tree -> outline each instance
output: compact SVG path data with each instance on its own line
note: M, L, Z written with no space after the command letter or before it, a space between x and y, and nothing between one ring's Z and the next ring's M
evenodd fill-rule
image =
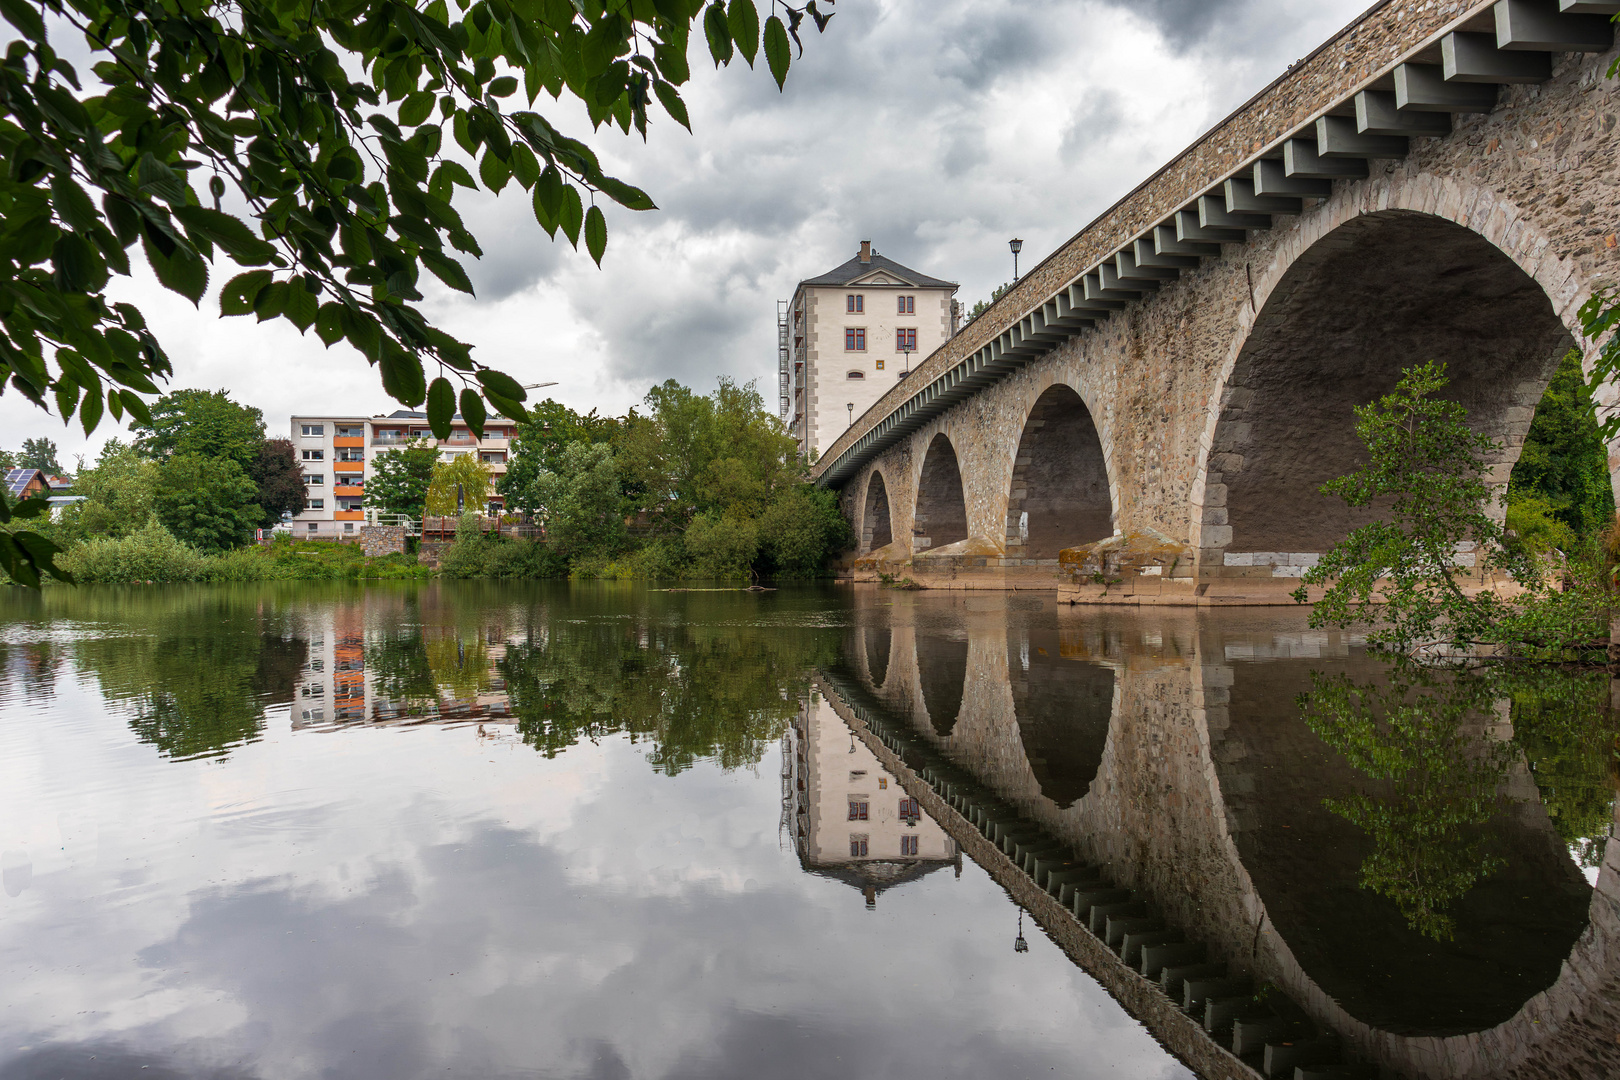
M801 484L784 490L760 518L759 527L761 545L769 559L774 573L785 577L804 578L820 576L826 572L828 557L849 545L852 538L850 525L838 506L836 493L807 484Z
M1513 471L1508 490L1508 525L1524 538L1542 516L1563 527L1568 539L1556 545L1566 551L1574 546L1570 541L1592 540L1615 520L1615 503L1608 473L1607 449L1599 433L1590 392L1581 371L1579 350L1571 350L1563 359L1538 407Z
M173 456L159 468L153 506L156 516L175 536L206 552L225 550L249 542L261 511L255 501L257 493L252 481L238 463L229 458L207 458L197 454L185 453Z
M256 501L260 509L259 527L272 527L284 517L300 513L307 505L302 468L291 440L279 439L260 440L249 475L257 491Z
M539 510L543 504L535 500L534 485L539 474L544 471L556 471L566 448L573 443L612 443L623 426L618 419L598 416L595 411L582 415L550 398L530 408L527 419L519 422L510 451L507 471L498 481L498 488L506 498L509 506L529 512Z
M233 402L225 390L213 391L184 389L161 396L151 407L149 420L137 419L130 424L131 433L137 435L135 446L149 457L164 460L178 453L231 458L245 470L251 469L258 457L260 445L264 440L265 426L261 410Z
M437 516L455 516L464 511L481 512L488 501L492 486L492 471L472 453L463 453L435 464L425 501L425 513Z
M531 107L541 93L578 99L596 128L607 122L645 135L654 98L679 124L691 128L678 88L688 80L688 41L697 18L717 66L740 55L751 67L761 50L780 88L805 13L823 30L829 18L813 1L760 21L754 0L644 0L610 5L599 0L474 0L458 20L437 0L244 0L220 7L127 5L115 0L4 0L4 18L25 40L12 41L0 70L0 156L0 315L7 337L0 355L0 382L92 431L105 413L149 420L145 400L173 370L160 341L136 306L108 297L109 279L133 273L129 251L137 242L160 283L198 304L218 252L246 269L221 288L221 313L285 319L330 347L345 341L378 369L386 392L410 407L425 402L434 433L445 438L457 407L480 433L487 401L510 418L521 418L525 393L515 380L472 359L470 348L432 325L414 304L423 268L450 288L471 293L470 280L448 248L478 258L481 250L455 208L457 187L498 193L513 179L531 195L537 222L555 238L558 229L601 263L608 226L595 194L633 210L655 209L648 194L603 172L594 151L532 110L501 105L520 90ZM47 40L47 13L82 35L100 85L88 85ZM206 198L192 186L191 175L208 176Z
M21 451L17 456L17 467L38 469L50 475L60 474L64 471L57 459L57 446L52 440L41 437L24 440Z
M1531 568L1502 548L1503 529L1486 511L1493 495L1485 479L1484 457L1498 445L1468 428L1464 406L1434 397L1448 383L1443 366L1432 361L1405 370L1392 393L1356 410L1356 432L1370 454L1361 469L1323 485L1323 494L1340 496L1351 507L1386 506L1393 521L1377 521L1354 530L1304 575L1302 587L1293 594L1297 602L1307 602L1306 585L1329 585L1312 612L1311 626L1383 623L1369 633L1368 641L1404 650L1443 639L1461 647L1487 639L1506 611L1498 595L1486 589L1469 596L1458 581L1468 569L1504 568L1531 578Z
M436 445L424 440L414 440L401 449L387 451L376 456L372 463L372 476L367 480L366 499L370 506L417 519L423 515L429 488L439 457Z
M531 496L544 515L547 539L559 552L570 557L590 554L613 555L622 548L625 537L621 491L612 448L604 443L573 442L567 445L560 456L555 470L541 470L531 488Z
M158 486L159 466L141 455L136 449L114 438L104 445L94 467L80 472L75 481L75 493L84 497L83 501L63 511L60 523L65 530L81 539L96 536L124 537L143 528L152 518L154 496Z
M619 443L627 486L640 493L641 505L664 532L681 532L695 514L751 518L762 512L780 488L799 481L803 472L794 441L772 414L767 413L754 383L739 385L723 377L714 393L704 398L672 380L654 388L646 397L647 417L628 416Z
M17 467L17 462L16 455L8 451L0 450L0 472L8 471L12 468Z

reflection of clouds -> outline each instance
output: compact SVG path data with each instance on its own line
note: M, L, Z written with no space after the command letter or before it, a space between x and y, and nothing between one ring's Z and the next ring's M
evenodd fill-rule
M630 1076L1013 1075L1071 1071L1081 1049L1100 1072L1158 1075L1177 1071L1149 1037L1042 938L1028 957L1011 954L1012 908L982 872L897 888L883 910L869 913L845 886L805 876L775 836L781 798L772 770L725 772L705 763L673 779L653 774L640 750L619 737L553 759L461 729L291 734L285 713L273 714L264 740L219 763L159 761L129 741L118 717L102 717L82 739L77 773L44 773L5 801L40 803L28 826L44 832L58 807L93 796L81 824L117 842L69 851L8 909L0 930L0 964L31 976L0 988L0 1077L35 1077L82 1054L153 1066L137 1075L188 1077ZM33 737L11 725L0 729L0 758ZM82 790L62 791L63 775L82 777Z

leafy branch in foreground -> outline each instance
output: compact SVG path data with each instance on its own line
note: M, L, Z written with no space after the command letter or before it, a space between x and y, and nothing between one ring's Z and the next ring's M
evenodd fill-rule
M222 314L285 319L330 347L345 341L378 370L387 393L411 408L426 402L430 427L443 438L457 409L480 432L489 406L521 419L525 392L514 378L474 360L469 346L433 326L416 306L423 269L456 291L473 292L457 253L479 257L482 250L455 207L458 190L501 192L512 180L530 194L538 224L602 261L608 225L597 195L635 211L655 208L647 193L604 172L595 153L532 109L540 94L579 99L595 128L607 123L645 135L653 102L690 130L679 88L689 80L688 43L697 19L717 67L740 55L751 67L760 51L780 88L805 14L822 30L830 17L813 2L761 19L752 0L457 0L458 18L443 0L170 0L160 6L111 0L0 0L0 16L23 37L6 45L0 76L0 383L92 431L105 414L151 422L145 400L172 371L170 359L139 309L108 297L111 279L131 275L136 244L162 285L200 304L218 253L244 268L219 289ZM49 43L47 19L82 36L96 62L84 77Z
M63 550L53 541L35 532L17 529L13 522L47 516L49 508L48 498L36 497L12 503L0 492L0 571L18 583L33 588L39 588L42 575L46 574L69 583L73 582L72 575L55 565L55 556Z

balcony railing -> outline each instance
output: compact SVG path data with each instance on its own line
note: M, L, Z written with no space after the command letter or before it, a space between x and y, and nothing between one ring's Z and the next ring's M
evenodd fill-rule
M406 445L412 441L412 437L406 436L382 435L374 435L371 440L371 444L375 446L399 446Z

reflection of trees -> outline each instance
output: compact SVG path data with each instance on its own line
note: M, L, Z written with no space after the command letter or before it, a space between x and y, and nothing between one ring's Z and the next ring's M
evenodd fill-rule
M527 643L510 645L501 666L523 740L550 756L581 740L621 732L654 741L650 758L656 770L675 774L708 757L729 768L755 764L795 712L811 666L836 644L829 634L792 628L690 623L649 626L631 621L557 623L530 635Z
M221 754L260 735L266 705L288 702L307 653L306 642L293 636L281 616L254 590L217 589L96 590L78 601L53 599L53 613L92 619L116 618L119 634L80 638L72 647L78 668L95 675L105 698L129 704L135 714L129 723L138 737L174 759Z
M1387 681L1359 686L1343 675L1313 675L1313 690L1300 698L1308 725L1372 782L1360 793L1323 801L1326 808L1366 830L1374 850L1362 863L1362 886L1393 899L1413 929L1439 940L1450 940L1454 927L1446 908L1480 881L1506 865L1494 850L1492 822L1507 805L1498 788L1523 749L1534 762L1556 763L1550 775L1557 784L1541 788L1550 816L1569 816L1583 837L1605 832L1614 790L1607 782L1611 762L1591 752L1596 747L1614 748L1614 728L1606 707L1607 677L1547 669L1491 667L1469 671L1428 669L1403 660L1396 662ZM1491 735L1497 701L1512 700L1515 738L1502 742Z
M1607 705L1610 678L1607 672L1535 672L1520 676L1508 689L1513 702L1514 741L1523 749L1544 806L1557 831L1581 866L1590 868L1600 866L1613 818L1613 806L1620 779L1620 728Z

